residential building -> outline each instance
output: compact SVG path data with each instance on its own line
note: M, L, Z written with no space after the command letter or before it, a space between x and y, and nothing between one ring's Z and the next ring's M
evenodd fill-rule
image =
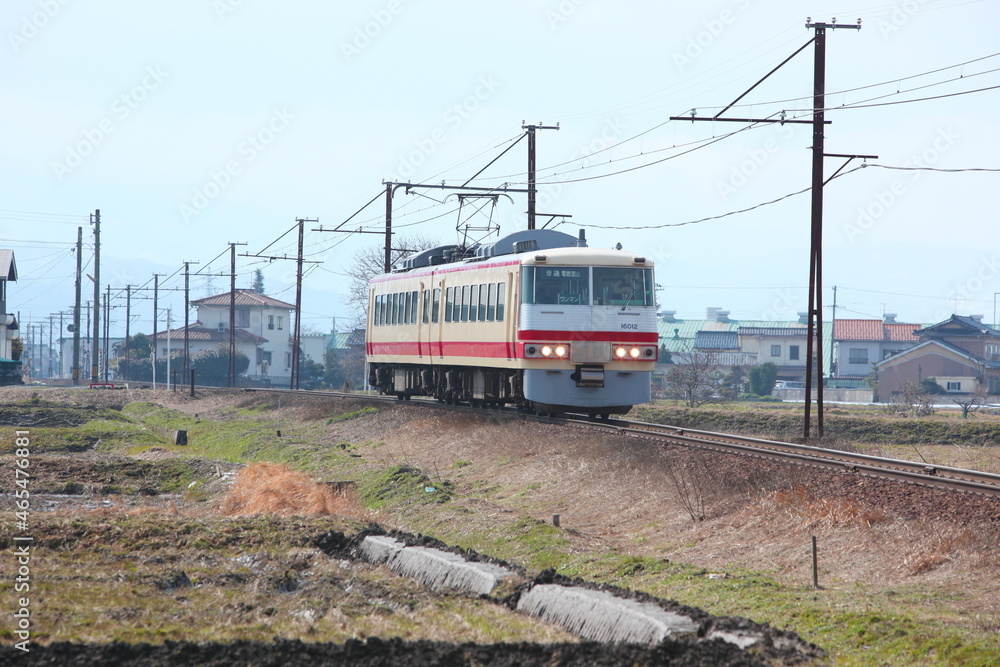
M961 316L953 314L949 319L916 331L917 344L876 363L879 399L886 402L907 383L918 383L925 379L933 379L947 392L953 394L969 394L983 390L992 395L1000 394L1000 331L982 322L982 315Z
M17 281L17 269L13 250L0 249L0 384L21 384L21 361L14 359L14 341L19 338L19 325L16 316L7 312L7 283Z
M229 292L190 301L197 309L197 321L188 328L189 354L193 355L203 350L217 348L220 344L228 347L230 340L230 308L232 299L235 305L233 313L235 344L238 352L247 356L250 362L246 375L253 381L280 383L290 381L292 354L291 338L294 306L248 289L237 289L234 296ZM155 341L158 356L167 355L169 335L169 350L184 350L184 327L168 331L158 332Z
M839 319L834 322L833 344L834 348L834 365L831 373L834 379L841 382L862 381L871 373L873 364L915 346L919 341L914 332L920 328L920 324L896 323L895 314L887 313L883 320L867 319Z

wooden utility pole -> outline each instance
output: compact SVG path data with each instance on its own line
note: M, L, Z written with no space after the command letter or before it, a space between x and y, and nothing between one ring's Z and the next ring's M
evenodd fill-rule
M156 388L157 339L158 333L158 279L161 274L154 274L153 303L153 334L151 342L152 378L153 389Z
M547 126L541 123L536 125L530 124L525 124L522 120L522 129L526 130L528 137L528 230L535 230L536 203L536 138L535 131L541 129L559 130L559 125L551 126Z
M812 164L812 200L811 205L809 281L806 366L806 387L804 421L804 438L811 437L811 418L810 414L814 365L817 370L817 401L818 411L817 432L819 437L823 437L822 334L822 226L823 186L831 179L823 180L823 157L860 158L874 158L878 156L829 154L824 154L824 125L830 123L825 118L825 45L826 29L861 29L860 18L857 24L837 24L835 19L830 23L814 23L807 19L806 28L816 31L813 37L713 117L698 117L693 109L690 116L674 116L669 120L718 121L753 123L809 124L813 127ZM806 48L810 44L815 44L813 95L813 116L811 120L786 119L783 111L780 118L725 118L721 116L758 85ZM848 163L844 163L830 178L834 177Z
M318 223L319 219L306 219L298 218L298 244L295 313L296 318L292 343L292 364L290 382L290 389L298 389L300 382L302 305L301 300L303 266L304 222Z
M126 309L125 328L124 351L124 371L123 376L126 381L129 379L130 365L130 328L131 306L131 284L126 284Z

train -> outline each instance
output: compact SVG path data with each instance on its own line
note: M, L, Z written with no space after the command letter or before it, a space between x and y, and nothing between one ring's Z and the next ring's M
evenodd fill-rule
M590 248L582 231L578 237L551 229L520 230L487 244L442 246L409 255L398 270L374 277L369 283L365 349L369 383L381 393L407 400L413 396L429 396L446 403L488 407L513 406L544 415L583 413L605 419L628 412L634 405L650 401L652 372L659 353L653 263L648 257L618 249Z

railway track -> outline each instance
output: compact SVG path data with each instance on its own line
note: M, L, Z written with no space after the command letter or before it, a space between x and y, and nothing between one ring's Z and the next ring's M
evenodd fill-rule
M804 465L876 478L1000 498L1000 475L983 472L873 456L799 444L768 440L645 422L618 419L600 420L581 414L569 414L559 417L539 416L512 409L490 410L495 413L514 415L539 422L570 425L662 441L666 443L799 465ZM275 389L250 389L256 391L291 393L347 398L362 398L375 401L398 403L398 398L390 396L369 396L326 391ZM435 400L417 398L410 403L459 412L483 413L483 409L466 406L446 405Z

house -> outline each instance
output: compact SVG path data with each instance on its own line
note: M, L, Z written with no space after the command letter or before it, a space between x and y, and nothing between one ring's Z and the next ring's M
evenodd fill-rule
M6 250L0 249L0 385L15 384L21 384L21 365L19 344L14 342L19 339L19 324L14 314L7 313L7 283L17 281L17 272L13 250Z
M925 379L933 379L950 394L969 394L984 390L991 395L1000 394L1000 331L982 323L982 315L961 316L953 314L949 319L915 331L918 341L914 346L879 361L874 365L877 373L880 400L887 400L900 391L904 384L920 382Z
M899 323L895 321L895 314L887 313L882 320L872 319L839 319L834 322L833 344L834 348L834 365L832 371L835 381L859 382L864 380L872 370L872 364L899 353L916 345L919 341L914 332L921 327L917 324Z
M777 379L782 380L802 381L806 375L807 326L786 327L742 326L737 329L740 342L740 349L746 353L755 354L760 364L771 362L778 367Z
M220 345L228 346L230 341L230 312L231 300L235 302L234 317L234 335L237 352L246 355L251 362L246 374L253 380L277 383L290 381L292 349L291 342L293 305L247 289L237 289L234 295L230 292L190 301L197 309L197 321L188 328L189 354L193 355L203 350L216 348ZM171 351L184 350L184 327L168 331L158 332L155 338L158 356L166 356Z

